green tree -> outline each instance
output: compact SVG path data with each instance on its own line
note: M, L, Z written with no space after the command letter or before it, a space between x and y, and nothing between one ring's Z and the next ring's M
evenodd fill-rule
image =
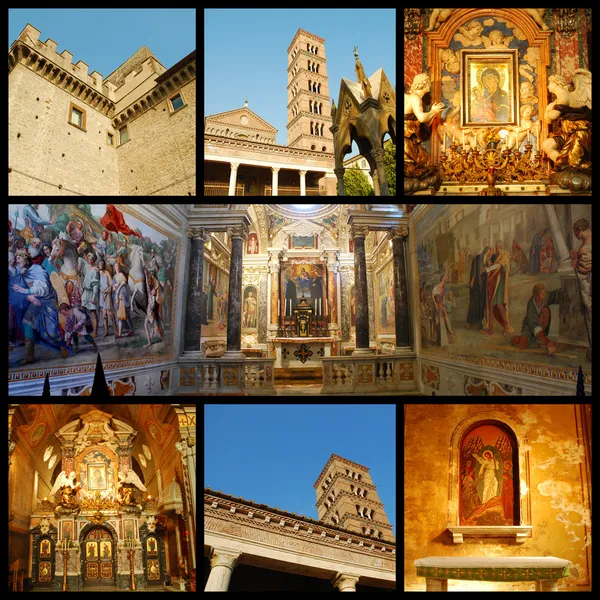
M370 185L368 179L359 167L357 163L355 163L352 168L345 170L344 177L344 192L346 196L366 196L373 195L373 189Z
M389 192L390 196L396 196L396 147L394 143L390 143L385 146L384 153L384 164L386 180L388 184Z

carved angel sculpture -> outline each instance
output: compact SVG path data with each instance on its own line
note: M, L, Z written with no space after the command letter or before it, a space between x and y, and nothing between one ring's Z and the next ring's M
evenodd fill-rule
M543 20L543 17L546 9L542 8L540 9L534 8L532 9L524 9L536 22L543 30L548 30L549 28Z
M548 91L556 95L556 100L549 104L546 109L544 119L548 125L559 120L562 130L561 135L554 135L546 140L543 145L544 152L555 162L555 167L560 170L569 167L577 167L583 169L591 168L591 72L584 69L576 69L573 76L573 90L571 90L568 80L562 76L554 75L549 77Z
M146 491L147 489L143 484L137 475L133 470L130 469L125 473L120 472L118 476L121 484L129 483L134 485L142 491Z
M430 17L428 26L424 31L430 31L438 27L445 21L449 18L452 13L455 9L449 8L447 9L432 9Z
M74 481L76 474L73 470L67 478L66 471L62 471L58 476L50 493L48 497L53 497L61 488L67 486L74 489L82 484L80 482L75 486Z

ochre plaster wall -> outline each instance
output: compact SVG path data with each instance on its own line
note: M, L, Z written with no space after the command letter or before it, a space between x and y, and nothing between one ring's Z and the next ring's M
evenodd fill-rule
M405 548L405 591L425 591L425 579L416 576L415 559L431 556L552 556L570 560L574 566L569 577L560 580L559 590L591 591L591 524L588 482L589 446L586 442L588 418L585 405L519 405L480 404L476 405L405 405L404 482L405 504L404 526ZM529 465L529 496L521 489L522 502L530 503L531 522L521 524L533 526L532 535L520 546L507 538L464 538L464 544L454 544L447 531L453 511L450 503L449 474L451 467L451 438L460 423L480 413L487 418L508 419L522 443L518 453ZM503 583L449 580L448 591L534 590L534 583ZM452 496L455 502L458 495L455 490Z

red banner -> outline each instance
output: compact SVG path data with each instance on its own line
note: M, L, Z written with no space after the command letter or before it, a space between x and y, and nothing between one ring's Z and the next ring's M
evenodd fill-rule
M124 215L112 205L108 204L107 207L107 214L101 219L101 223L107 230L128 235L134 235L140 238L144 238L142 235L132 230L125 222Z

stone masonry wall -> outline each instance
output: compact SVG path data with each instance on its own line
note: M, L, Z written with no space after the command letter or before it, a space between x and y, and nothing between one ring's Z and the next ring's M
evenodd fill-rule
M117 160L117 149L107 145L107 130L115 134L110 119L30 70L18 63L9 75L9 168L13 169L9 176L9 195L119 195ZM69 109L71 101L86 112L86 133L69 123Z
M196 80L194 79L180 88L187 106L172 114L169 110L168 99L164 100L128 123L129 140L117 148L119 168L120 195L196 195L196 118Z

